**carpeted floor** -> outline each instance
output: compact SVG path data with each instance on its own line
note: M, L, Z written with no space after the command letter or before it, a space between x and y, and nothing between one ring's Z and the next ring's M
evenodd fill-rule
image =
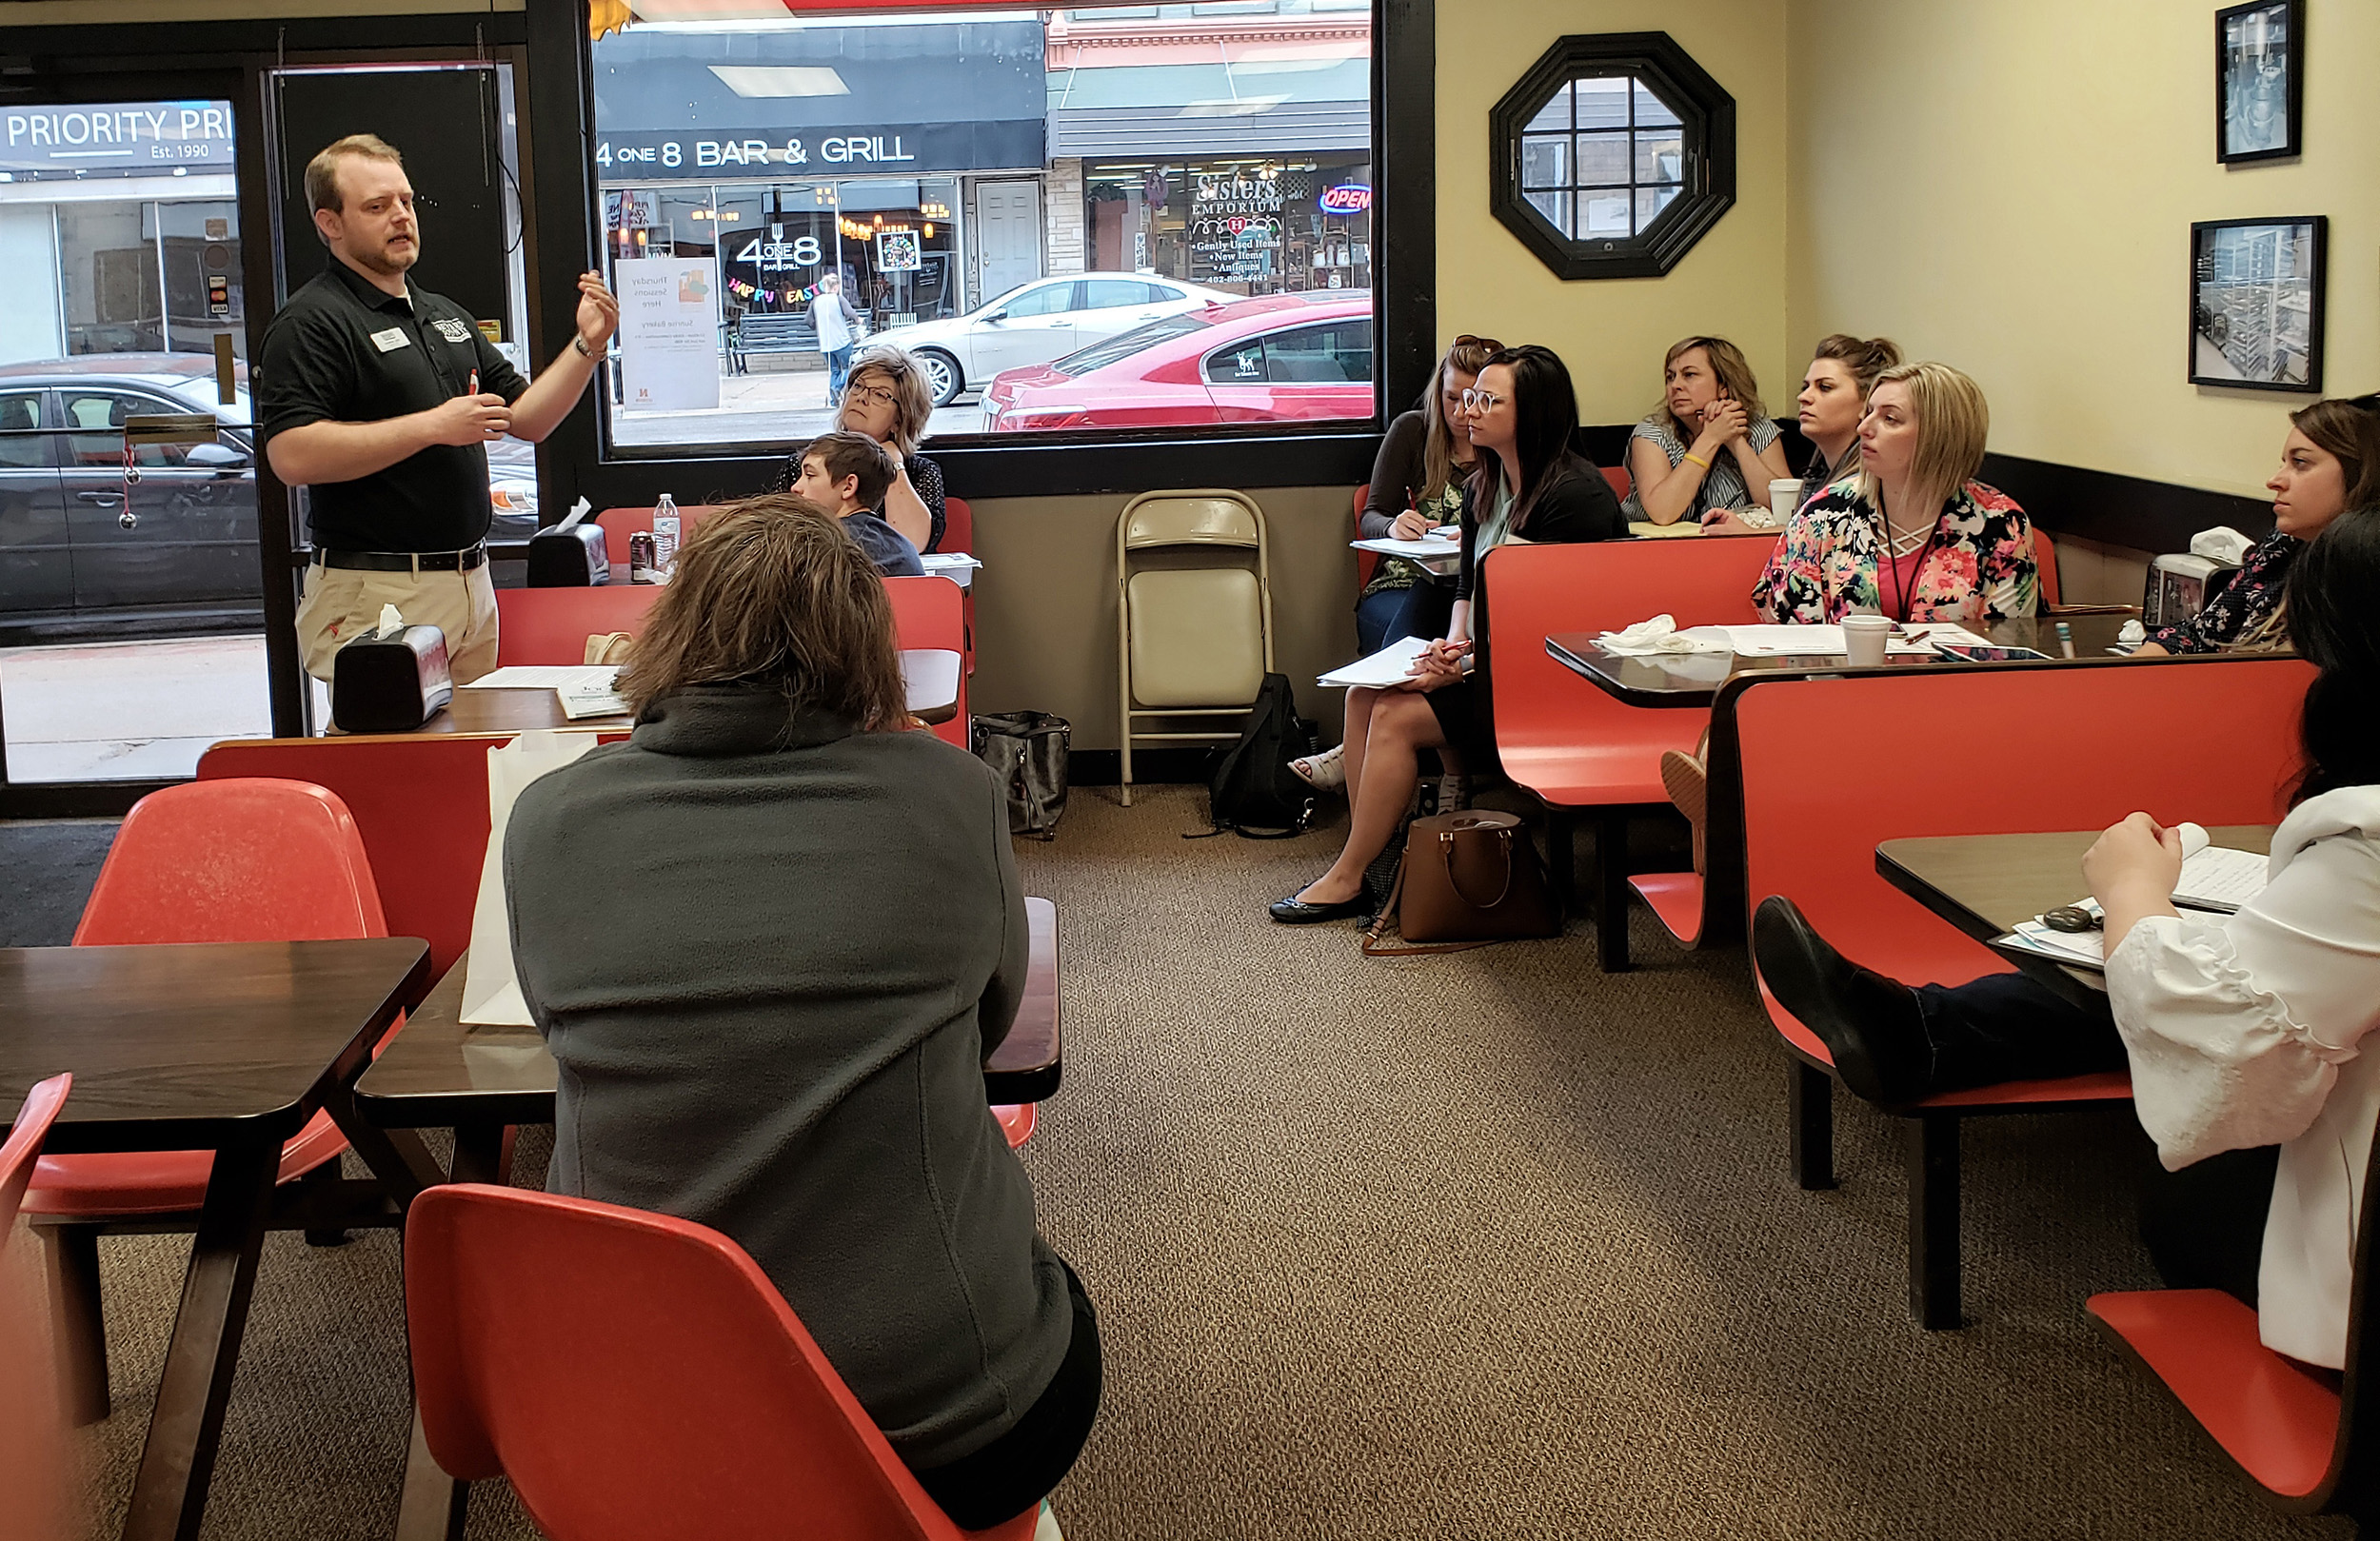
M1749 995L1741 954L1680 955L1640 922L1637 973L1598 976L1589 936L1403 961L1361 959L1350 927L1275 928L1260 909L1325 864L1336 831L1277 843L1178 839L1200 823L1198 794L1163 787L1121 811L1108 790L1079 791L1059 841L1020 849L1028 889L1060 904L1068 1042L1065 1084L1026 1152L1048 1236L1080 1269L1101 1308L1109 1384L1101 1427L1054 1503L1076 1541L1324 1537L2346 1537L2345 1523L2271 1516L2156 1389L2103 1344L2079 1312L2086 1292L2154 1282L2131 1235L2130 1185L2146 1142L2124 1116L1979 1120L1967 1135L1967 1330L1928 1335L1907 1316L1898 1125L1851 1105L1838 1117L1839 1192L1800 1194L1785 1173L1782 1058ZM396 1238L384 1233L328 1251L279 1236L269 1243L205 1533L209 1538L386 1536L407 1427ZM119 1412L81 1439L95 1535L118 1526L181 1267L180 1243L136 1237L104 1244ZM475 1499L473 1537L532 1534L507 1493ZM544 1143L525 1140L523 1182L541 1176Z

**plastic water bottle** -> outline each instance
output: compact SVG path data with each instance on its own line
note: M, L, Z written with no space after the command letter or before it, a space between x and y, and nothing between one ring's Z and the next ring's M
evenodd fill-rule
M674 568L675 556L679 545L681 529L679 511L672 496L665 491L660 497L653 514L654 565L657 578L665 583Z

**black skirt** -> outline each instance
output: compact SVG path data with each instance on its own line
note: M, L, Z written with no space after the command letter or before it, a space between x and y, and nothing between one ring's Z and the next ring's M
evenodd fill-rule
M1497 754L1491 702L1483 680L1476 673L1461 682L1426 693L1425 698L1436 716L1448 748L1460 760L1462 773L1473 778L1502 774Z

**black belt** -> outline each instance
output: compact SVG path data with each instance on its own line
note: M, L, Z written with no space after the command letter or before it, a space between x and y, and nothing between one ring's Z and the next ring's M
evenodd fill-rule
M410 553L315 550L313 560L316 563L329 568L405 572L426 571L473 571L488 560L484 543L460 551Z

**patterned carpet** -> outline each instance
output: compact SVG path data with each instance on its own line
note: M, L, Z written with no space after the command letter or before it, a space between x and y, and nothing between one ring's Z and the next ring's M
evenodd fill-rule
M1101 1426L1054 1503L1075 1541L1331 1537L2346 1537L2346 1524L2271 1515L2159 1393L2104 1345L2079 1312L2086 1292L2153 1282L2132 1235L2130 1188L2147 1143L2123 1115L1979 1120L1967 1134L1967 1330L1925 1334L1905 1310L1899 1125L1854 1106L1838 1116L1838 1192L1802 1195L1785 1174L1782 1058L1750 997L1741 954L1680 955L1640 919L1637 973L1599 976L1588 934L1437 958L1364 960L1350 927L1275 928L1260 909L1326 865L1336 832L1275 843L1178 838L1203 824L1200 794L1153 787L1123 811L1109 789L1079 790L1060 840L1020 849L1028 889L1058 901L1064 950L1067 1076L1026 1153L1049 1237L1080 1269L1101 1311L1109 1386ZM268 1245L205 1534L221 1538L386 1536L392 1522L407 1419L396 1240L382 1233L327 1251L277 1236ZM118 1526L178 1281L182 1243L135 1237L104 1243L118 1413L77 1438L94 1535ZM509 1494L475 1497L473 1537L533 1534ZM541 1176L544 1141L524 1138L523 1182Z

